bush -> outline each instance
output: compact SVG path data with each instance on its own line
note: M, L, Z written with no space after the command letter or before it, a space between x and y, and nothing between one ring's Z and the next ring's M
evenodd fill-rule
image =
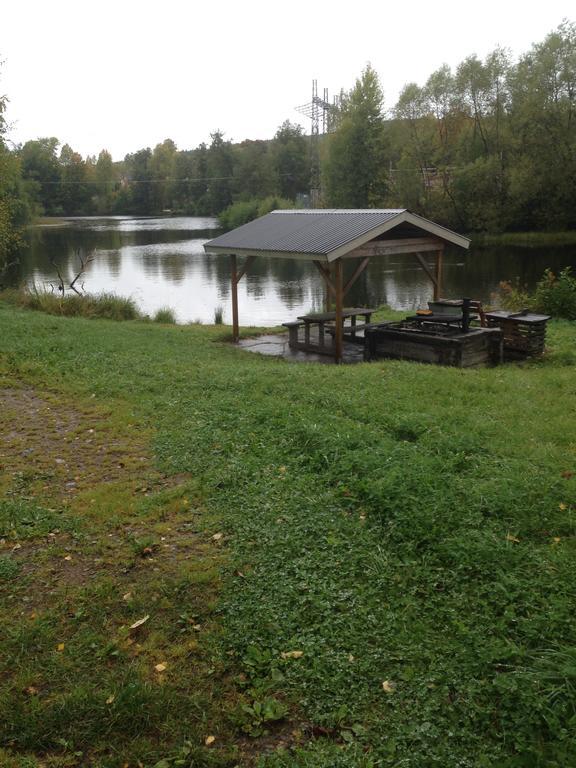
M263 199L254 198L247 201L237 201L231 205L219 214L219 220L222 227L226 230L231 230L268 213L277 209L289 209L294 208L294 203L287 199L274 196L269 196Z
M234 203L223 211L219 216L221 227L227 230L233 229L254 219L258 216L258 200L254 200L245 202L241 201Z
M492 297L494 303L505 310L518 311L525 309L532 308L533 298L528 292L526 287L520 285L518 281L501 281L497 290Z
M164 324L176 324L176 318L174 312L171 308L167 307L163 307L158 309L154 315L153 320L154 322Z
M126 320L143 319L133 299L119 296L111 293L103 293L95 296L87 295L69 295L63 296L48 291L26 288L27 289L5 291L1 294L3 299L13 304L28 309L38 310L55 315L110 319L119 321Z
M557 275L548 269L538 283L534 295L529 294L526 288L522 286L517 282L506 281L500 282L498 291L494 296L495 302L505 309L518 311L524 309L528 309L550 315L556 318L576 320L576 278L571 275L571 271L568 266Z
M572 320L576 320L576 279L568 266L556 276L551 270L547 270L537 286L533 302L534 309L556 317Z
M214 308L214 323L215 325L219 325L223 324L223 322L224 308L220 305Z

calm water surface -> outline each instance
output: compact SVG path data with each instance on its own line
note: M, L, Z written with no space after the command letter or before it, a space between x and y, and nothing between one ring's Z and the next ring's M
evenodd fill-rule
M84 290L92 294L106 291L133 297L142 311L151 314L161 307L172 307L179 322L196 321L213 322L215 309L220 306L224 309L224 322L230 322L229 257L205 255L202 245L218 233L216 219L193 217L156 218L118 217L69 218L63 226L49 225L30 229L28 245L12 278L14 283L35 284L40 287L57 286L56 271L51 261L58 263L62 274L72 277L77 272L78 255L95 257L83 278ZM501 280L518 280L532 289L546 267L558 270L566 266L576 267L576 248L572 246L543 248L496 247L472 248L467 253L459 249L448 249L445 256L444 295L451 297L470 296L488 301ZM312 263L261 258L256 260L239 287L240 323L247 325L276 325L312 310L321 310L324 299L324 283ZM384 302L398 309L413 310L433 297L429 279L412 256L396 256L373 260L347 297L347 305L378 306Z

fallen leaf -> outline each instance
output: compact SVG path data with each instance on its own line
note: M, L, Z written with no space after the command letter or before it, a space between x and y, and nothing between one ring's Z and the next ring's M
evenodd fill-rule
M35 686L30 686L25 689L25 693L26 693L31 696L34 696L38 694L38 690Z
M386 680L382 682L382 686L383 690L387 693L393 693L395 689L395 684L388 680Z
M113 694L106 699L106 704L109 705L113 703L115 699L115 695Z
M215 541L220 541L223 537L223 533L220 532L213 535L212 538Z
M354 662L355 658L352 654L349 654L348 659L348 660L350 663Z
M60 652L64 651L65 647L65 644L63 643L59 643L57 646L57 651Z
M125 601L130 601L132 598L132 593L130 592L128 592L124 594L122 599Z
M131 632L132 631L138 630L139 628L149 620L150 617L151 616L147 615L133 623L129 628Z
M304 651L293 650L295 651L283 652L281 653L281 657L284 659L296 659L300 658L304 655Z
M516 537L509 533L507 533L505 538L506 538L507 541L515 543L520 543L520 539Z
M65 562L66 561L70 561L72 560L72 556L70 555L68 555L64 557Z
M12 551L18 550L22 548L22 546L19 542L12 547Z
M164 672L167 668L167 664L165 663L160 663L156 665L155 665L154 669L158 672L160 673Z
M564 503L560 503L559 505L559 509L560 511L564 511L568 508L566 504Z
M553 537L552 542L553 540L553 544L557 544L560 543L561 539L560 537Z
M205 745L208 746L212 745L215 741L215 737L216 736L210 735L206 737L205 741Z

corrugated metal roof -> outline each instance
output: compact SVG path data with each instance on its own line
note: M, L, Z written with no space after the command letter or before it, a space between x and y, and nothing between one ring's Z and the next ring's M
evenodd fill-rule
M226 233L206 243L204 247L207 252L224 253L262 252L266 254L281 256L285 254L291 256L335 258L347 250L346 246L350 244L351 248L405 222L412 224L436 236L466 247L468 240L404 209L305 209L301 210L277 210Z
M220 236L205 244L206 251L212 246L220 248L243 249L325 255L381 225L403 212L404 209L334 210L309 210L297 210L275 211Z

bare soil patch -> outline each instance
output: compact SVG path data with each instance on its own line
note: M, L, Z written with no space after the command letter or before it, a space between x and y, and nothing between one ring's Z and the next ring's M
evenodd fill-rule
M95 406L75 403L53 393L40 392L30 387L0 388L0 490L24 484L34 492L53 498L70 495L103 482L128 481L140 475L150 463L135 427L127 427L123 435L109 420L110 414Z

